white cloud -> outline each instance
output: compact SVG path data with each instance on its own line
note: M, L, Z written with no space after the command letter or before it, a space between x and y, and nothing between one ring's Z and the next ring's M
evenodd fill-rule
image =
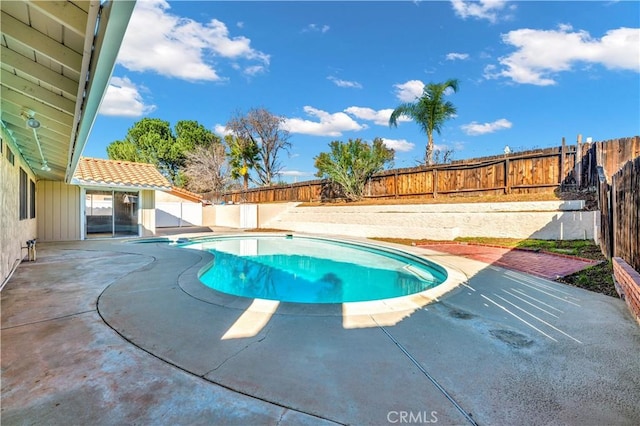
M231 130L227 129L228 128L224 125L220 124L216 124L214 127L214 133L222 137L233 134L232 133Z
M357 88L359 89L363 87L360 83L353 81L342 80L337 78L333 76L328 76L327 79L333 82L336 86L340 87L351 88Z
M383 138L383 142L386 147L392 149L397 152L408 152L414 150L415 144L407 141L404 139L399 140Z
M388 126L389 124L389 119L394 109L388 109L376 110L365 107L361 107L353 106L345 109L344 112L363 120L372 121L377 125ZM398 122L404 122L411 121L411 119L405 116L401 116L398 118Z
M322 136L330 136L334 137L341 136L342 132L349 131L361 130L367 127L358 123L346 114L344 112L330 113L305 105L304 110L310 116L317 118L320 121L314 121L297 118L289 118L285 120L283 127L291 133L295 133Z
M411 80L404 83L399 84L395 84L394 87L396 90L396 97L402 102L412 102L422 95L425 84L418 80Z
M475 122L475 121L465 125L462 125L461 128L466 134L472 136L481 135L489 133L493 133L500 130L508 129L512 127L512 123L506 119L500 119L490 123L479 123Z
M244 68L244 72L245 74L250 76L254 76L258 74L262 73L266 71L266 68L262 65L255 65Z
M139 117L149 113L156 109L156 105L145 104L138 87L126 77L112 77L99 110L99 114L110 116Z
M569 25L562 25L556 30L544 30L522 29L512 31L502 36L504 42L517 48L515 52L499 59L500 67L492 65L485 68L485 78L508 78L517 83L544 86L557 84L553 75L563 71L570 71L576 63L599 64L609 69L619 69L640 72L640 28L621 28L610 30L600 39L593 39L587 31L574 31Z
M325 33L330 30L330 26L326 25L318 25L314 23L312 23L303 28L302 32L318 32Z
M223 22L213 19L207 23L201 23L169 13L170 5L164 0L147 0L137 2L126 32L118 58L118 63L133 71L153 71L161 75L194 81L217 81L222 79L212 64L212 58L220 58L253 61L265 66L269 64L270 56L252 48L250 39L242 36L230 37L229 30Z
M446 60L452 60L450 61L457 60L465 60L469 58L469 54L463 53L459 53L451 52L453 53L448 53L446 56Z
M492 23L497 22L499 18L498 14L504 10L507 5L507 0L485 0L475 1L451 0L452 6L456 14L463 19L466 19L470 17L477 19L485 19ZM512 4L507 8L511 10L516 7Z
M313 173L306 172L294 170L283 170L278 173L278 174L284 176L304 177L309 176L313 176Z

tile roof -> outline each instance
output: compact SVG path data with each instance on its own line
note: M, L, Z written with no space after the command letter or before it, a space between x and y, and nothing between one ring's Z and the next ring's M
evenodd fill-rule
M93 186L119 186L131 188L170 190L172 187L168 180L160 173L154 165L145 163L139 163L116 160L108 160L82 157L79 163L71 183L82 185Z
M195 202L199 202L203 200L203 196L192 192L185 189L184 188L172 187L170 191L167 191L171 194L178 197L191 201Z

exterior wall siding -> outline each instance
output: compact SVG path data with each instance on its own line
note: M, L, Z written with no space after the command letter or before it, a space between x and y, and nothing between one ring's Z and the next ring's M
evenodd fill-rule
M156 229L155 195L155 190L140 190L140 222L141 226L140 232L140 236L151 236L155 235Z
M80 188L73 185L69 185L59 181L40 180L37 186L37 215L40 219L38 222L37 230L38 240L43 241L64 241L77 240L81 239L80 228L81 224L80 219Z
M0 285L3 284L18 263L27 256L27 251L21 248L26 246L26 241L36 237L37 230L38 212L36 212L36 218L20 219L20 171L21 167L27 174L27 187L30 192L30 181L36 181L36 177L22 157L16 147L10 144L3 132L2 137L2 152L0 156L0 279ZM7 156L9 148L13 154L15 164L11 164ZM31 196L26 198L30 202Z

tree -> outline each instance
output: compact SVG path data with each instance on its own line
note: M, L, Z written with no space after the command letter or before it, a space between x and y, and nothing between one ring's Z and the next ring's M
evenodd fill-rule
M199 145L194 148L194 150L186 153L186 157L185 166L183 172L186 179L188 189L195 192L220 192L226 189L230 175L228 162L227 162L225 146L219 142L212 142L209 146Z
M174 178L174 183L179 186L193 186L195 182L188 182L188 177L184 174L188 159L194 157L190 154L197 150L203 153L207 158L211 160L211 152L216 150L215 145L221 145L220 138L201 124L193 120L181 120L176 123L175 127L176 141L172 147L171 155L177 165L177 171ZM218 173L216 168L212 173Z
M433 163L433 130L440 134L445 121L453 117L456 113L456 107L449 101L445 101L444 97L447 90L450 89L457 93L458 87L458 80L454 79L450 79L442 83L430 83L424 87L422 96L418 98L412 103L404 103L395 108L390 117L389 122L390 126L397 127L397 121L400 116L405 116L414 120L420 125L422 131L426 133L428 140L425 152L425 164L429 165Z
M328 153L324 152L315 157L315 166L318 170L316 177L327 178L341 186L344 194L349 200L357 200L362 198L367 180L374 174L384 169L385 166L393 161L395 151L385 146L381 138L375 138L370 146L359 138L345 143L338 141L333 141L329 144L331 151Z
M242 143L247 149L254 149L251 145L257 147L257 159L249 161L249 156L245 156L248 162L243 167L253 168L257 175L257 183L266 186L271 185L273 180L278 174L282 168L278 156L281 150L288 151L291 146L289 139L290 135L288 131L282 128L284 117L276 116L264 108L252 108L246 114L238 113L225 125Z
M214 143L220 143L221 142L220 138L201 124L196 121L190 120L183 120L177 122L175 126L176 141L181 150L181 154L192 151L198 146L203 146L207 147Z
M233 135L226 135L225 142L228 148L228 154L231 178L235 180L243 178L243 188L247 191L250 178L249 172L259 160L258 156L259 148L251 139L243 139Z
M129 130L124 140L116 141L107 146L107 152L110 159L150 163L159 167L161 171L168 175L171 168L171 159L170 154L172 145L176 142L171 130L169 122L158 119L145 118L135 123Z
M107 148L107 153L110 159L150 163L155 165L174 184L182 187L185 183L181 172L186 160L186 153L193 150L197 146L207 146L216 140L216 136L197 122L188 120L180 121L176 124L176 138L171 128L169 122L155 118L143 118L130 128L124 140L114 141Z

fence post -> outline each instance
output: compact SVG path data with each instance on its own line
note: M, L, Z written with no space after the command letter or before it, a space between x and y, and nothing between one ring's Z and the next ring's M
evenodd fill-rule
M619 256L617 248L617 229L618 221L617 196L616 191L618 187L617 183L616 174L612 174L611 184L607 187L609 187L610 213L610 221L611 255L610 259Z
M565 174L565 166L566 148L565 137L562 137L562 141L560 157L560 171L559 182L561 190L562 191L564 190Z
M593 186L592 165L592 156L593 158L592 151L592 143L589 143L589 146L587 152L588 159L588 163L587 167L588 167L587 177L588 181L586 184L587 187L591 187Z
M437 180L438 178L437 169L433 168L435 169L432 169L432 178L433 194L433 198L436 198L437 196Z
M511 192L511 188L509 180L509 172L510 162L508 157L505 157L504 174L505 188L504 192L506 193L504 194L509 194Z
M582 156L581 158L582 150L582 135L578 133L577 140L577 147L575 159L576 181L576 188L579 189L581 188L582 168Z
M399 170L395 169L394 178L394 198L398 199L398 171Z

